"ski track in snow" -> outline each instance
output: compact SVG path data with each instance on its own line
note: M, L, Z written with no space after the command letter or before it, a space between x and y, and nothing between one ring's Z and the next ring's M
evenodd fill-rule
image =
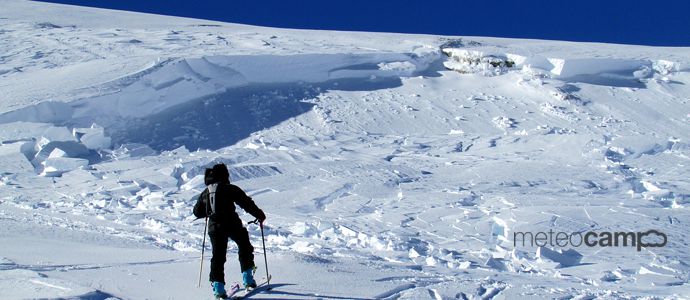
M5 1L6 11L0 12L0 90L0 239L7 241L0 252L0 299L45 298L103 299L168 297L146 287L170 288L182 298L201 297L209 291L189 289L202 243L203 221L194 221L190 211L203 187L203 170L221 161L230 167L231 178L267 212L266 244L277 265L274 290L257 293L255 297L346 299L500 299L523 298L573 299L661 297L678 298L690 296L688 242L690 95L690 49L540 41L367 33L337 33L276 29L28 2ZM647 231L651 228L667 234L669 244L660 248L554 247L514 246L513 232ZM247 225L261 270L259 228ZM227 269L235 268L235 244L230 243ZM113 18L122 21L118 27L102 21ZM23 246L42 245L33 251L24 251ZM25 287L5 293L21 281ZM127 256L99 254L126 252Z

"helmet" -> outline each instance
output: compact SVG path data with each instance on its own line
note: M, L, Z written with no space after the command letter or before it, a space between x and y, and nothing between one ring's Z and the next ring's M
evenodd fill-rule
M229 172L226 165L222 163L213 166L211 173L214 180L214 181L219 182L228 182L228 184L230 180L229 177Z

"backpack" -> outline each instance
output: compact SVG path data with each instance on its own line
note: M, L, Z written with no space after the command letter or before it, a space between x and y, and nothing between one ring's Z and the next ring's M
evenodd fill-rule
M213 183L212 170L207 168L205 171L204 179L207 186L206 190L204 190L198 198L196 205L194 206L193 213L197 218L204 218L213 216L216 212L216 193L219 183Z
M208 193L208 195L206 201L206 215L209 217L215 215L216 211L216 192L218 187L218 183L213 183L215 184L212 184L207 187Z
M220 184L222 184L222 178L227 179L229 175L226 166L223 164L216 164L212 169L206 168L204 176L204 182L207 186L207 189L200 196L194 209L194 213L198 218L211 217L216 214L216 192Z

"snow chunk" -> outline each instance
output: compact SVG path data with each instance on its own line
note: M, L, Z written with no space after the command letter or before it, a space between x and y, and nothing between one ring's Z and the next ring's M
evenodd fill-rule
M480 51L450 48L447 48L442 51L452 59L444 62L444 66L449 69L457 71L461 73L475 73L487 76L493 76L500 75L504 73L515 66L515 62L508 58L506 55L490 53L487 53Z
M50 141L77 141L72 135L68 129L64 127L48 127L42 134L41 140Z
M290 230L294 235L301 236L309 237L318 235L318 231L316 227L311 224L308 224L304 222L296 222L290 229Z
M485 264L486 266L499 271L504 271L508 270L505 259L501 258L496 258L492 257L487 260Z
M543 258L559 263L560 267L566 267L578 265L582 259L583 255L573 249L570 249L566 251L559 250L555 251L544 247L540 247L537 249L536 256L538 258Z
M143 227L150 231L155 232L163 232L161 233L169 232L170 230L169 226L168 226L163 222L159 220L146 217L148 218L144 218L141 222L142 227Z
M42 162L45 170L39 175L49 177L56 177L61 175L66 172L72 171L78 169L84 168L88 166L88 160L84 159L76 158L62 157L56 156L58 157L51 157ZM58 148L56 151L60 151Z
M416 66L412 63L408 61L397 61L399 62L379 63L378 66L379 70L397 72L401 74L411 74L416 70Z
M630 74L634 71L638 70L645 66L651 67L650 63L638 60L618 59L591 58L577 59L568 59L550 58L549 60L554 67L551 71L556 77L565 78L581 75L594 75L606 73L614 73L625 72Z
M15 173L24 172L33 172L34 168L33 167L27 158L26 153L27 148L31 148L34 144L31 142L16 142L18 143L6 144L0 144L0 166L2 166L4 170Z
M420 255L414 248L410 248L408 254L409 258L413 259L419 257L420 257Z
M340 231L344 236L349 237L355 237L357 234L357 232L342 225L338 227Z
M119 149L115 149L112 153L113 156L117 158L134 157L141 157L145 156L154 155L158 153L147 145L135 143L128 143L120 145Z
M500 129L506 130L504 129L514 128L517 122L513 119L505 116L497 116L492 119L492 121L495 125L497 127Z
M39 165L48 159L63 158L69 157L73 158L77 158L88 155L88 149L82 144L72 141L50 141L44 138L42 138L36 145L37 152L33 160L34 165ZM65 161L56 160L53 164L62 165Z
M258 145L251 142L247 142L247 143L244 148L254 150L261 148L262 147Z
M89 128L73 128L73 135L83 144L90 150L97 150L106 149L111 146L111 137L105 137L104 128L97 125L98 124L94 124Z
M38 165L51 156L54 157L80 157L88 154L88 150L84 145L80 144L68 129L64 127L52 127L52 126L45 129L40 133L40 137L34 145L34 149L31 151L24 151L25 154L33 153L33 161L34 165ZM60 149L60 151L53 153L54 149Z
M433 257L429 256L431 257L427 257L425 261L427 266L436 266L437 264L437 260Z
M663 76L671 74L671 73L680 71L682 69L680 65L680 64L671 61L665 60L658 60L653 63L652 68L658 73Z
M55 148L50 154L48 158L66 157L68 157L67 153L64 151L58 148Z
M499 245L502 243L510 243L508 236L510 229L506 221L502 219L497 217L493 217L491 225L491 239L492 243L495 243Z
M305 241L298 241L294 243L291 247L294 251L301 253L311 253L315 251L315 245Z
M676 208L679 206L673 201L675 197L673 192L665 188L661 188L655 184L649 181L645 180L640 180L640 184L643 186L642 194L645 200L657 200L663 205L667 207L671 207Z
M616 282L623 278L623 276L621 272L617 271L605 271L603 276L599 279L602 281L607 282Z
M184 184L180 186L181 191L182 190L186 190L201 189L205 187L204 179L204 175L196 175L191 179Z

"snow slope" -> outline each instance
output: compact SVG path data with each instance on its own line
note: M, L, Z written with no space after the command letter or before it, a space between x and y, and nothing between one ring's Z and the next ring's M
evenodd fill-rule
M497 299L690 298L689 221L690 49L491 38L290 30L22 1L2 0L0 6L0 299L121 299L211 299L208 287L196 288L204 222L192 222L191 208L203 185L203 169L221 161L229 165L233 181L248 192L268 215L266 230L273 289L251 298L340 299ZM653 229L668 236L664 247L538 246L515 243L516 232L646 232ZM239 280L234 247L231 243L226 276L230 282ZM262 277L259 229L249 224Z

